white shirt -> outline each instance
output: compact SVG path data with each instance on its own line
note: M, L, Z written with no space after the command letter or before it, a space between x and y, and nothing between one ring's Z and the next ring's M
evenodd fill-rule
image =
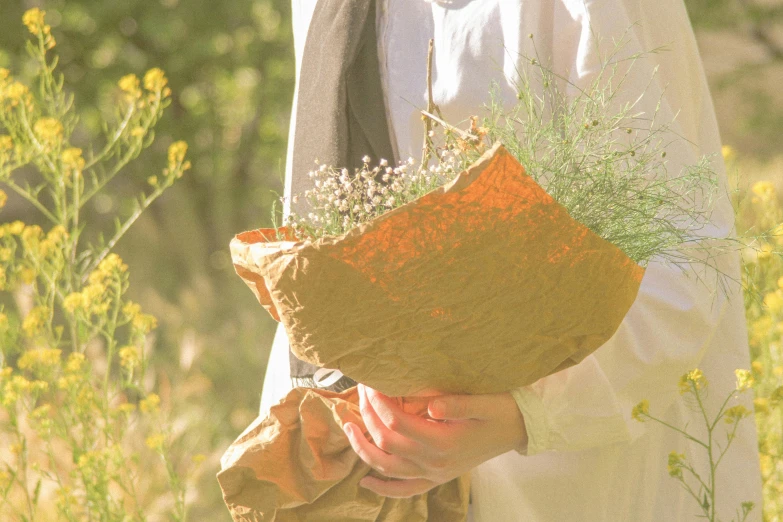
M725 296L674 268L653 262L649 265L637 299L614 337L581 363L514 392L529 433L528 457L512 451L482 464L472 472L470 519L479 522L532 521L676 522L697 520L699 506L666 471L669 451L684 453L704 470L703 450L679 435L651 422L642 424L630 418L633 405L648 398L652 414L701 436L701 415L689 408L676 389L680 375L699 366L710 381L707 405L713 412L734 387L734 369L750 366L742 295ZM435 38L434 98L448 122L460 122L480 112L493 80L499 85L502 101L510 106L515 100L513 82L526 57L535 56L532 44L556 72L576 85L586 85L601 63L600 53L612 47L612 38L627 37L626 54L667 45L670 51L647 56L636 64L626 89L630 98L647 91L641 106L650 115L661 98L660 121L674 121L673 130L687 139L667 148L670 171L695 163L701 155L716 155L715 166L725 184L717 122L691 27L682 0L381 0L378 20L379 48L390 126L399 158L419 157L423 132L419 111L426 107L426 56L428 39ZM731 520L742 501L754 501L757 506L749 520L761 520L761 488L754 420L746 419L719 469L717 499L722 520ZM280 325L275 337L262 395L262 414L290 390L287 337ZM298 65L316 0L293 0L295 50ZM733 213L727 200L722 200L713 214L711 233L725 236L733 227ZM723 268L733 275L740 275L736 256ZM748 393L743 403L752 410ZM289 196L291 171L285 184Z

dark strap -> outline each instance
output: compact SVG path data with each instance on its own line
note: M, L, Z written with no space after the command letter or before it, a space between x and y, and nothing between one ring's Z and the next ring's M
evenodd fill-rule
M376 0L319 0L315 8L306 41L301 65L296 110L292 167L291 194L302 194L313 185L306 173L314 169L314 161L351 171L362 166L362 157L370 156L375 163L382 158L394 163L394 156L388 126L377 52L376 13ZM295 386L314 386L313 376L318 367L297 359L291 352L290 357L291 376ZM327 389L339 391L355 384L352 380L345 377ZM298 205L291 205L299 214L308 212L305 199L300 197Z

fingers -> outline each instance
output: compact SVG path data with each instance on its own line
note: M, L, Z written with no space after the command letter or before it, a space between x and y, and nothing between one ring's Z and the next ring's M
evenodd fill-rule
M386 453L370 442L366 438L359 428L354 423L346 423L343 428L353 449L361 459L371 467L387 477L404 479L407 478L420 478L422 475L420 468L415 464L407 459Z
M440 440L446 434L438 422L405 412L390 398L372 389L359 384L359 388L363 388L365 395L380 421L391 431L418 442L426 444L432 444Z
M437 484L431 481L424 479L390 480L388 481L375 477L367 476L360 481L360 486L370 490L381 496L396 498L406 498L425 493L437 485Z
M422 453L420 445L414 441L388 429L378 416L366 395L366 387L358 386L359 395L360 409L363 420L376 446L385 452L400 456L404 458L412 459Z

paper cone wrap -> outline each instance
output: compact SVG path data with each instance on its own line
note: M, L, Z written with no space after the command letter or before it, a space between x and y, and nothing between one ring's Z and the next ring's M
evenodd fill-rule
M288 241L277 241L275 229L262 229L237 235L230 247L235 268L273 317L284 324L294 355L319 366L337 369L349 377L390 396L407 396L425 392L480 394L510 391L579 362L613 336L635 298L645 270L618 249L570 217L569 213L540 187L502 146L497 145L449 184L338 237L309 242L298 241L284 228Z

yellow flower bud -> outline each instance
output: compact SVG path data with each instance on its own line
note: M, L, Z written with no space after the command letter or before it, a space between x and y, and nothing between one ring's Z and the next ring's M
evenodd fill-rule
M162 450L165 440L164 436L161 434L156 434L150 436L146 438L145 443L149 448L153 450L158 451Z
M143 82L145 89L152 92L161 91L167 84L167 80L163 71L158 68L153 68L146 72Z
M680 380L679 387L681 394L700 390L707 386L707 381L700 369L697 368L683 375Z
M750 389L754 385L755 381L750 371L743 369L735 369L736 383L736 387L737 391L744 391Z
M139 404L139 409L144 413L154 413L159 411L160 402L160 397L154 393L150 393L146 398L141 400Z
M752 193L758 197L762 201L768 201L772 199L776 196L776 192L775 187L773 183L768 181L758 181L753 185L751 189Z
M33 127L34 132L39 139L46 144L53 144L61 139L63 132L63 126L61 122L55 118L45 117L37 120Z
M37 34L43 32L45 25L45 11L42 10L36 7L28 10L24 13L22 20L24 24L32 34Z
M138 77L134 74L129 74L124 76L119 80L118 85L121 90L128 95L133 98L137 98L141 96L140 83Z
M61 159L64 166L70 171L81 171L85 165L85 160L82 156L83 152L80 148L73 147L65 149L61 155Z
M649 400L643 400L633 408L632 413L632 418L640 422L644 422L649 414Z

